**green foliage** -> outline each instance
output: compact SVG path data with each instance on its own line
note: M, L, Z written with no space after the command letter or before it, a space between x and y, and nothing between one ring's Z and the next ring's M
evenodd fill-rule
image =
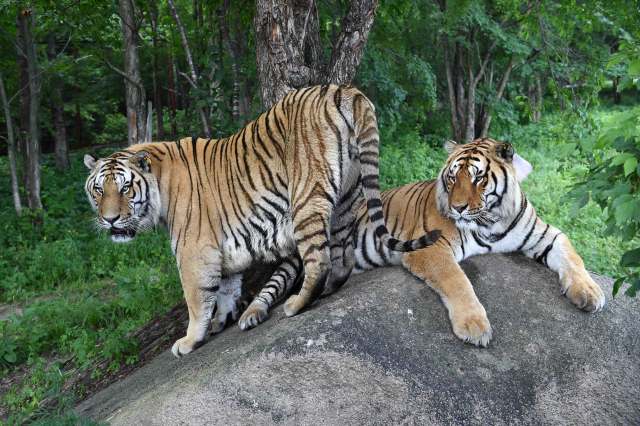
M610 116L602 125L598 138L583 144L583 148L592 152L593 164L589 171L588 179L574 191L580 201L592 199L605 210L607 228L609 232L615 232L627 241L635 239L640 231L640 106ZM630 284L625 293L634 296L640 286L640 248L636 243L635 248L627 251L620 259L620 265L624 268L614 292L619 289L623 281Z
M73 154L71 170L64 174L56 173L48 157L43 167L43 202L45 206L40 224L34 227L29 215L17 218L8 202L0 207L0 270L0 304L15 304L23 307L22 314L0 322L0 372L7 375L24 364L34 371L31 379L18 385L0 401L16 414L31 415L45 398L50 398L59 384L59 367L51 360L71 358L75 366L82 369L100 360L110 360L111 369L132 359L138 351L127 335L181 300L181 289L174 261L165 232L146 233L127 246L114 244L107 237L96 232L91 211L82 186L87 173L80 155ZM9 200L8 167L0 158L0 196Z
M606 211L606 223L610 232L615 232L627 241L637 239L640 229L640 106L612 114L604 120L597 138L585 139L582 146L585 151L590 153L593 162L587 179L575 191L577 198L583 202L591 198ZM632 86L640 87L640 41L622 28L618 28L622 40L618 52L610 57L608 68L616 67L619 75L623 77L618 89L620 91ZM615 296L624 282L629 284L624 294L635 296L640 286L640 245L636 241L634 248L626 251L620 260L620 265L623 269L614 286Z

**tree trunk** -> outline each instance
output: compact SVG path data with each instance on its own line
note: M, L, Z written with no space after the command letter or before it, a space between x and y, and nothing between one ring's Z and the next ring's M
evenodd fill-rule
M119 10L122 26L124 49L124 74L127 117L128 129L128 144L131 145L142 142L145 138L145 124L146 114L145 107L146 97L140 74L138 47L139 40L138 29L136 21L134 0L119 0Z
M495 103L499 102L503 97L512 70L514 65L514 58L511 58L503 75L498 86L495 98ZM486 112L483 117L481 131L479 137L487 137L492 118L492 108L489 104L486 108Z
M29 138L29 114L30 100L29 79L27 59L24 49L24 42L21 30L21 25L20 14L18 14L17 21L17 60L20 78L20 102L18 122L17 147L19 174L22 184L26 192L29 187L29 175L27 172L27 167L28 161L27 157Z
M356 0L351 1L350 8L342 23L342 28L340 33L333 48L333 52L328 71L328 82L336 84L349 84L354 76L363 54L369 32L373 24L375 14L378 4L378 0Z
M535 81L535 86L536 100L534 109L533 120L535 122L539 122L541 118L543 103L543 92L541 80L540 76L536 76Z
M59 75L52 75L50 80L51 88L51 108L54 125L55 155L55 162L58 170L65 170L69 168L68 140L66 134L66 125L64 117L64 106L62 94L62 88L63 82ZM55 60L57 54L56 51L55 34L50 33L47 38L47 54L49 61Z
M156 110L157 126L157 134L156 136L158 140L164 140L164 125L163 112L162 97L160 88L161 86L158 80L161 73L159 68L158 51L159 47L158 36L158 14L157 5L154 1L150 1L150 18L152 29L153 64L152 80L153 84L153 97Z
M4 112L7 132L8 147L7 147L10 170L11 187L14 206L17 215L21 215L22 209L22 203L19 190L19 183L16 156L16 148L12 121L10 109L6 94L2 76L0 73L0 100L2 104Z
M74 123L74 137L76 144L81 145L83 141L83 122L79 104L76 100L75 104Z
M254 21L256 40L257 65L263 106L268 108L293 89L320 83L346 84L351 82L361 59L378 4L378 0L352 0L347 14L342 21L342 29L336 39L329 65L325 69L320 41L318 15L315 0L256 0L257 9Z
M29 122L28 143L26 144L27 172L29 177L28 188L28 205L30 209L42 209L42 204L40 194L40 143L39 126L40 88L40 79L37 61L35 42L33 38L33 9L22 9L19 15L19 27L23 44L22 49L26 58L29 81Z
M233 39L230 34L229 26L230 0L224 0L222 8L220 11L219 20L223 44L230 54L233 84L232 99L232 116L234 121L239 124L243 124L249 114L249 102L247 92L247 85L240 69L240 64L245 53L245 40L242 33L242 29L236 30Z
M167 67L168 99L171 123L171 127L172 137L176 138L178 133L177 128L177 120L176 116L177 110L177 92L176 94L177 87L176 83L174 63L174 59L172 53L167 59Z
M450 109L450 117L453 136L456 141L461 142L461 131L459 119L457 112L456 87L454 83L453 68L453 58L451 58L448 47L449 43L445 43L444 48L444 55L445 69Z
M199 76L195 66L186 35L185 29L183 25L173 0L167 0L173 17L178 28L182 44L189 68L190 76L185 75L188 79L192 87L197 91L199 91ZM208 138L212 137L208 118L205 110L201 107L197 107L202 122L204 134Z

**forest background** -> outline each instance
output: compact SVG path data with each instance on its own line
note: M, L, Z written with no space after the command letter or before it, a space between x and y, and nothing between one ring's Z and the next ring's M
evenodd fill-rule
M126 246L110 244L107 237L96 232L83 188L86 173L81 156L88 151L104 155L132 143L189 136L220 137L233 133L292 88L324 83L354 83L375 103L381 132L381 176L384 189L436 175L445 157L441 144L449 138L463 143L481 135L509 141L534 165L534 172L522 185L541 216L568 233L590 270L616 277L615 290L633 297L640 286L640 195L640 7L638 1L392 0L202 0L20 1L0 0L0 249L0 418L9 421L78 422L69 409L78 400L172 342L168 332L148 333L149 326L178 313L182 296L174 260L164 231L145 234Z

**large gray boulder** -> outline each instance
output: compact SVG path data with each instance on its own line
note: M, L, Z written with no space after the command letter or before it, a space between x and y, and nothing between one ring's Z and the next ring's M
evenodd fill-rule
M400 268L381 269L351 278L344 288L294 318L285 318L280 306L266 323L246 333L234 326L215 337L197 351L178 361L167 351L131 375L81 403L77 413L114 424L332 424L530 424L640 424L640 308L637 301L624 296L608 301L604 311L591 315L577 310L560 293L556 276L546 268L518 255L487 255L466 261L463 265L487 311L495 336L486 350L462 343L453 335L444 306L432 290ZM611 292L611 279L595 276L609 296Z

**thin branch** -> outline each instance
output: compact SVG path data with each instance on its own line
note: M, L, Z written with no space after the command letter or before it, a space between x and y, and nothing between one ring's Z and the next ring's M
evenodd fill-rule
M199 89L197 85L195 83L189 76L189 75L181 71L178 71L179 74L185 78L192 87L193 88L197 90Z
M144 90L144 88L140 83L135 81L129 77L126 73L115 66L106 58L103 57L102 59L108 67L121 76L140 90Z

